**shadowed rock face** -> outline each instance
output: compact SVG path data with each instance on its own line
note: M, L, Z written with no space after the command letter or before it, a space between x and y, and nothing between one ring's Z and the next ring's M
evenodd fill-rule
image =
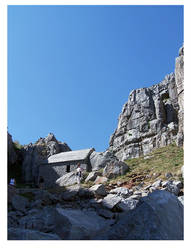
M97 239L118 240L183 240L183 207L180 201L173 195L168 192L164 191L155 191L147 197L142 198L136 208L125 213L120 217L118 222L111 228L107 231L105 231L104 235L98 237Z
M72 151L66 143L59 142L51 132L46 138L40 138L37 142L33 144L31 143L28 145L24 146L23 151L22 149L23 155L23 165L22 163L23 177L24 181L29 183L33 183L37 182L39 167L40 162L47 159L50 156L61 152Z
M183 71L184 62L183 49L180 50L180 55L176 60L176 66L175 73L166 76L164 80L160 83L147 88L143 88L134 90L130 93L128 101L124 105L118 120L118 126L114 133L111 137L109 150L113 152L121 161L129 158L135 158L150 153L155 148L165 146L175 141L177 141L178 146L183 144L183 116L184 112L183 101L183 94L184 88L183 84L184 78L184 69Z
M12 137L9 133L7 134L8 138L7 136L8 142L8 162L9 164L13 164L17 161L17 157L18 158L16 153L14 147L12 139Z

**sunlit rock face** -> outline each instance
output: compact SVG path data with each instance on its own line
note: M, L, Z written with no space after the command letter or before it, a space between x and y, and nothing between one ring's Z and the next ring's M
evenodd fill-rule
M172 73L166 76L163 81L150 87L133 90L130 94L128 100L124 105L118 119L118 124L117 128L110 138L110 146L109 148L121 161L129 158L135 158L150 153L153 149L165 146L175 142L179 145L183 145L183 133L184 135L183 122L184 108L183 104L184 98L184 84L183 86L184 78L184 49L180 48L179 57L176 58L175 73Z

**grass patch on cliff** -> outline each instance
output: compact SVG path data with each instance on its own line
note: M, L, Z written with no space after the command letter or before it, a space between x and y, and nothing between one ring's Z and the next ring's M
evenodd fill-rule
M117 181L126 182L133 182L135 186L136 185L137 185L143 180L145 183L154 181L154 180L159 178L165 180L166 180L165 174L169 172L172 173L174 179L180 179L182 178L181 173L181 167L183 166L184 162L184 152L182 147L178 147L174 144L171 144L171 145L153 150L153 152L146 156L142 156L138 158L130 159L125 161L129 167L131 169L130 170L126 175L118 177L115 179L110 181L110 183L116 183Z
M20 141L14 141L13 144L14 149L16 150L20 150L24 147L18 142Z

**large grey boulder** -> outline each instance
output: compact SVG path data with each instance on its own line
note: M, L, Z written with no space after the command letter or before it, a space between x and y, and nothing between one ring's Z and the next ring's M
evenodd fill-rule
M115 194L124 198L128 198L131 194L132 196L132 190L131 192L128 188L122 187L117 187L117 188L110 190L111 195L112 194Z
M58 179L56 180L56 184L61 187L64 186L68 186L73 185L77 183L77 178L74 172L69 172L71 173L68 173L64 175Z
M98 177L96 176L100 176L100 173L98 172L90 172L85 180L85 184L86 183L90 181L96 181L94 180Z
M162 187L166 189L165 190L170 192L177 196L178 196L178 195L180 191L181 186L182 188L182 183L179 181L175 181L170 180L162 182Z
M117 223L109 230L103 235L99 237L99 239L116 240L182 240L184 236L183 235L183 225L184 221L183 216L183 207L181 203L177 198L177 197L170 193L165 191L161 191L157 190L148 196L141 199L141 201L137 204L136 208L127 212L122 215Z
M94 150L90 156L90 160L93 172L94 171L95 171L105 167L108 162L116 161L117 159L114 155L114 154L109 151L101 152L95 152Z
M14 209L17 210L25 212L27 207L29 206L29 202L28 199L20 195L14 195L11 201L11 203Z
M67 239L69 235L71 227L71 225L70 221L66 217L59 213L58 212L56 208L46 207L42 210L38 210L35 212L27 215L21 218L19 222L20 224L20 228L24 229L35 230L46 233L51 233L56 234L62 239Z
M152 187L158 188L161 187L162 181L160 178L159 180L155 181L152 185Z
M58 235L49 233L45 233L34 230L25 229L15 228L9 228L8 231L8 240L60 240L60 237Z
M118 176L120 176L126 174L129 169L128 165L123 162L118 161L113 163L107 164L107 165L103 170L103 176L107 177L108 179L115 178Z
M17 211L12 211L8 213L8 227L18 227L19 226L19 222L20 216L18 216Z
M110 209L112 209L123 199L118 196L113 194L108 194L102 201L102 205L107 208Z
M120 201L117 205L117 209L118 207L121 211L125 211L125 212L130 210L135 209L136 206L138 202L138 200L133 199L130 197L131 198L124 199Z
M107 182L108 180L108 178L106 177L101 176L97 176L97 177L94 182L96 184L103 184Z
M62 215L68 219L71 225L69 234L67 238L67 239L72 240L91 240L95 238L97 234L102 234L113 222L113 220L106 220L100 216L95 212L91 211L93 212L88 211L84 212L79 210L73 209L67 209L57 208L57 211Z
M103 184L98 184L93 186L88 190L92 191L95 195L101 196L105 196L107 193Z
M88 199L93 197L94 196L92 191L86 188L82 188L82 187L78 185L75 185L67 187L65 191L62 194L61 192L60 198L65 201L71 201L79 199Z
M179 200L182 204L184 207L184 196L179 196L178 198Z

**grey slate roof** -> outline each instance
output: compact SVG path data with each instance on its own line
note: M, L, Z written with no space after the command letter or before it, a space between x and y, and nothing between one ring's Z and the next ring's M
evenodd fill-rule
M91 149L87 149L72 151L64 152L53 155L48 158L48 162L47 162L48 164L55 163L63 162L76 161L85 160L94 150L94 148L89 148Z

